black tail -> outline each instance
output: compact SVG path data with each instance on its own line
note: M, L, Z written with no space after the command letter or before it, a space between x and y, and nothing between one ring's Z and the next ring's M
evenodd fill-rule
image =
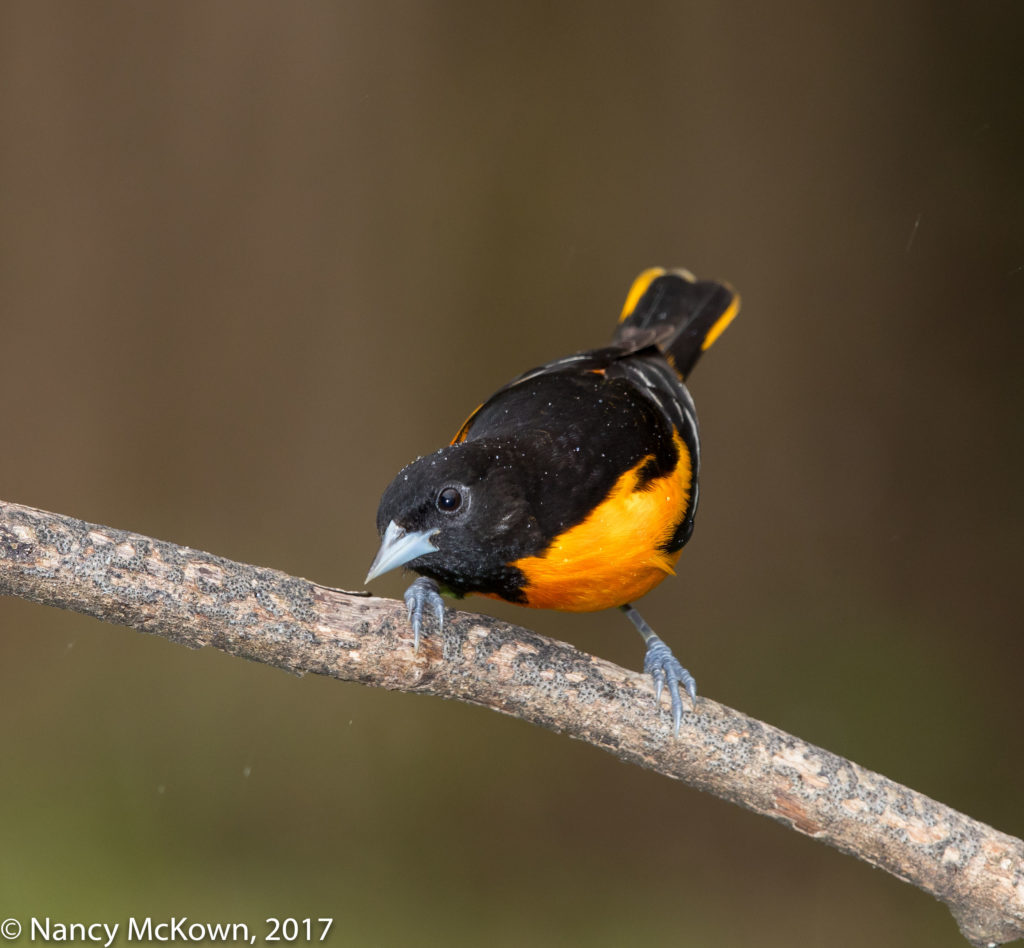
M710 281L698 281L688 271L653 268L642 272L634 282L628 294L614 339L616 343L624 345L657 344L683 379L687 377L704 351L712 345L738 312L741 298L726 284Z

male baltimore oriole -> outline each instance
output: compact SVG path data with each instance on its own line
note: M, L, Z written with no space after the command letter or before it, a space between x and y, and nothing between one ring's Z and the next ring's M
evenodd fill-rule
M441 591L459 598L471 592L531 607L583 612L620 607L640 632L647 646L644 668L654 679L657 700L667 683L676 733L683 713L679 685L696 701L696 681L630 604L673 573L681 549L691 536L698 499L699 439L694 404L684 382L703 352L709 348L739 311L739 297L727 284L697 280L687 271L652 268L641 273L630 288L611 346L564 357L525 373L500 389L470 415L449 445L406 466L384 491L376 518L382 543L365 581L403 565L421 575L404 594L417 648L425 609L433 611L440 629L445 618Z

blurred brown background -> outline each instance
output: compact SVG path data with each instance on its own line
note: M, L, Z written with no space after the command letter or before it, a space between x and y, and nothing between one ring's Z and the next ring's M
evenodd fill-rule
M656 263L734 282L745 308L692 380L704 434L702 509L678 576L644 601L643 610L711 696L840 752L1014 834L1024 834L1021 658L1021 318L1024 314L1024 152L1020 4L655 2L644 4L6 2L0 9L0 394L3 408L0 497L357 588L378 545L373 521L379 493L402 464L443 444L479 399L525 367L606 341L633 275ZM6 598L0 604L0 916L123 921L130 915L261 922L266 916L334 916L329 944L561 945L961 945L946 910L919 892L788 830L555 735L467 706L306 679ZM640 666L643 645L621 616L538 614L471 602L629 666ZM396 573L374 587L397 597L407 581Z

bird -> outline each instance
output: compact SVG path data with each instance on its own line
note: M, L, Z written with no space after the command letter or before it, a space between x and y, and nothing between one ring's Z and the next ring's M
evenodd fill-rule
M700 448L696 411L685 382L698 361L738 313L741 299L728 283L698 279L685 269L645 269L631 284L610 344L559 358L526 372L504 385L472 412L447 446L411 462L394 477L380 499L376 520L381 543L365 582L402 566L419 574L404 596L417 650L427 616L433 615L439 632L445 620L444 595L459 599L472 593L529 607L579 612L617 608L623 611L645 641L644 672L652 677L657 705L667 685L674 732L679 733L683 709L680 685L696 707L696 681L632 604L672 574L682 549L692 535L697 507Z

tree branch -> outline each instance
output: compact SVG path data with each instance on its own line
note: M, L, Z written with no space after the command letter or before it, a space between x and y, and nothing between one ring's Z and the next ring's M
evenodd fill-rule
M695 714L685 713L680 738L673 739L668 711L656 708L648 678L525 630L480 614L451 613L441 636L428 636L414 653L403 604L328 588L272 570L238 563L184 547L0 501L0 592L71 610L161 636L193 648L208 646L301 674L310 672L384 688L449 697L487 707L568 735L781 822L908 881L947 904L966 938L976 945L994 945L1024 936L1024 843L847 760L701 696Z

